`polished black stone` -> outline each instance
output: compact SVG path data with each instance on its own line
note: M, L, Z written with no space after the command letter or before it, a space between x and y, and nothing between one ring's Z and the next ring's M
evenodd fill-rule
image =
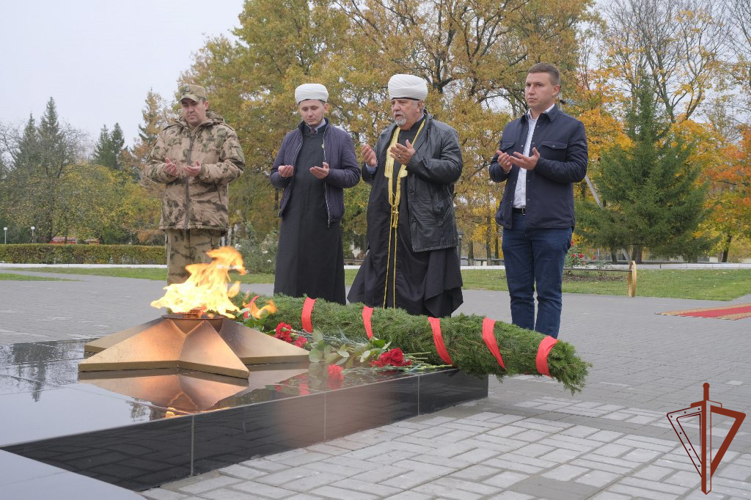
M183 371L166 370L78 373L78 361L84 357L84 340L27 344L0 345L0 411L4 416L0 431L0 449L133 490L144 490L172 481L257 457L291 450L487 396L487 378L471 377L452 369L413 375L400 372L378 373L372 370L349 371L340 383L328 379L322 365L271 365L252 368L248 380ZM0 478L0 492L6 487Z
M142 498L138 494L77 474L71 473L43 463L0 450L0 494L2 499L23 500L53 499L58 500L136 500Z

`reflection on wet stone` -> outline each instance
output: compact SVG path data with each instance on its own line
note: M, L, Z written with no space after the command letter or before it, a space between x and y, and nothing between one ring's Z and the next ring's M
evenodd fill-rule
M244 379L177 369L82 373L79 379L78 362L82 359L85 341L0 345L0 412L13 416L0 426L0 448L55 466L135 490L149 489L164 483L264 455L283 452L471 400L487 396L487 378L477 379L451 369L417 376L400 373L380 374L368 370L348 372L341 386L330 387L322 365L290 364L249 366L249 376Z

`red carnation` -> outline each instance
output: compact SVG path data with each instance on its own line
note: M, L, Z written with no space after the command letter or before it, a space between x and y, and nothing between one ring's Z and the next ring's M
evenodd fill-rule
M404 360L404 355L401 349L395 348L381 354L377 360L371 362L371 366L381 367L388 366L407 366L411 365L411 360Z
M341 387L343 382L343 368L338 365L329 365L327 369L328 374L327 383L331 389L337 389Z
M291 333L292 329L291 325L281 322L276 326L276 331L275 338L288 342L292 342Z
M580 259L584 257L583 253L579 253L579 257Z
M293 345L297 346L298 347L304 347L307 343L308 342L307 338L301 335L294 340Z

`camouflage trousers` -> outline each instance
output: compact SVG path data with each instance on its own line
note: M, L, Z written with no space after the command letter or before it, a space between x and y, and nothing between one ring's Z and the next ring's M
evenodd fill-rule
M181 283L185 282L190 275L185 266L196 263L210 263L212 259L205 254L209 251L220 247L220 239L225 234L222 230L196 229L181 230L177 229L165 229L166 237L167 263L168 269L168 284Z

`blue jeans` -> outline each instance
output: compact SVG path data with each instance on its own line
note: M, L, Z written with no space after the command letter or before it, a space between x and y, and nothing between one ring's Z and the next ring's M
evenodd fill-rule
M503 228L502 246L508 287L510 295L511 316L513 324L557 338L559 330L562 305L562 277L565 258L571 244L572 229L525 229L525 215L514 212L512 220L512 229ZM534 296L535 286L537 291L538 309L536 322L535 317Z

